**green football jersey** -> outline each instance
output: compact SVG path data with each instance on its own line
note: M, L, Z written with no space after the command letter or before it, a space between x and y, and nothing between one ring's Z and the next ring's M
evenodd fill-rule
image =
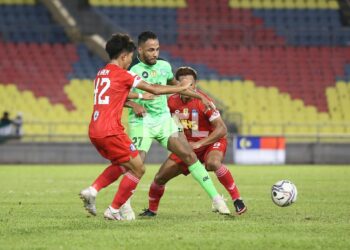
M167 83L173 79L174 77L171 66L166 60L158 59L156 64L150 65L145 64L138 59L140 58L135 58L130 68L130 71L138 75L145 81L152 84L167 85ZM169 109L167 103L167 95L161 95L152 100L133 99L133 101L141 105L146 109L148 117L149 118L145 120L155 120L160 117L166 115L170 116ZM144 122L145 118L136 117L132 109L129 109L129 117L128 121L131 125L136 123L138 124ZM131 91L138 93L144 93L144 91L136 88Z

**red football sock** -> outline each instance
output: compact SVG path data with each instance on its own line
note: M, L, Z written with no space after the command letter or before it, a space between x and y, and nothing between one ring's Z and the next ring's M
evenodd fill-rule
M129 172L127 172L124 176L121 181L117 192L115 196L111 205L113 209L118 209L131 197L135 190L138 184L140 179L136 177Z
M149 194L149 210L156 213L157 212L160 200L164 193L165 189L165 185L159 185L154 182L153 182L150 187Z
M106 168L94 182L92 185L92 187L96 189L98 191L102 190L101 189L106 187L115 181L126 171L124 167L116 165L111 165Z
M240 197L240 195L239 191L229 170L223 163L219 169L215 171L215 173L217 177L220 182L226 189L229 193L232 199L233 200L234 200Z

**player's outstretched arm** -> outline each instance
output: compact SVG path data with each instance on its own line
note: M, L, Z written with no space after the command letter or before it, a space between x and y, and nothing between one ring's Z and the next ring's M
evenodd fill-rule
M227 134L227 128L224 122L220 116L210 122L214 129L213 131L209 136L202 139L196 142L190 143L192 145L193 149L196 149L205 146L209 145L216 142Z
M189 88L191 84L191 82L187 80L183 80L181 83L175 86L167 86L169 85L164 86L156 84L150 84L144 81L140 81L137 85L136 88L149 92L155 95L167 94L171 94L180 92Z
M191 89L188 89L179 93L182 95L184 95L199 99L201 100L204 105L205 105L207 109L211 109L215 110L216 108L216 107L212 101L205 96L200 93L195 91Z
M130 91L128 95L128 99L138 99L149 100L153 100L155 99L155 95L147 92L145 93L138 93Z
M200 99L205 106L209 109L211 109L215 110L216 108L213 102L205 96L204 95L189 88L185 90L180 92L181 95L188 96L193 98ZM176 85L180 83L174 78L172 81L168 82L168 84L172 85Z

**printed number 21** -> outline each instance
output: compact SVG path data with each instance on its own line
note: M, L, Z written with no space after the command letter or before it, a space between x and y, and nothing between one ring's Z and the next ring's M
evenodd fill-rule
M110 79L108 78L98 78L95 80L94 99L94 104L109 104L109 96L103 96L109 88L110 86ZM101 91L99 93L99 88L100 86L103 87Z

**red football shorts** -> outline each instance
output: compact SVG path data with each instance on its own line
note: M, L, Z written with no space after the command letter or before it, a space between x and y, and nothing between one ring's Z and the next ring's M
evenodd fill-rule
M92 143L100 154L105 158L109 160L114 164L117 164L127 162L132 158L134 158L138 155L138 151L129 138L126 134L121 134L119 135L115 135L102 138L90 138Z
M220 140L210 145L200 148L197 150L195 150L197 157L201 163L205 164L207 157L210 152L215 150L219 151L223 153L224 157L226 153L227 143L227 139L225 138L221 138ZM184 175L188 175L190 173L188 169L188 166L176 155L172 153L169 157L172 160L183 167L183 173Z

